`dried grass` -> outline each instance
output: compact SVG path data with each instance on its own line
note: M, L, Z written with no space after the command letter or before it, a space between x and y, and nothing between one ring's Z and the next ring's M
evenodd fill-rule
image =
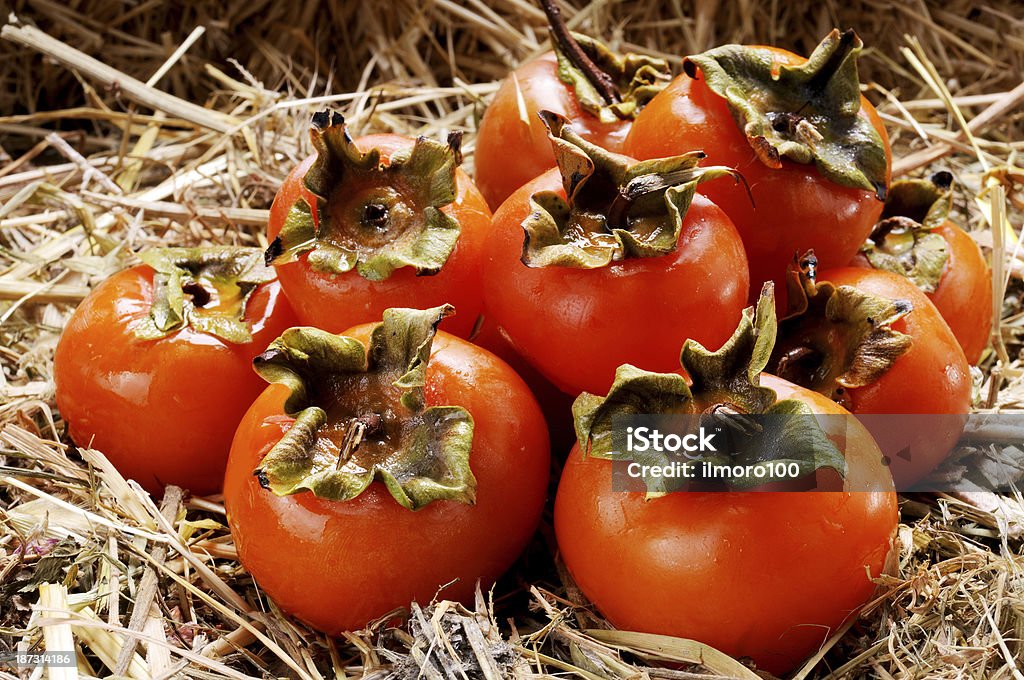
M548 526L510 575L471 611L447 602L413 609L407 630L377 626L339 641L325 638L281 615L238 564L219 500L168 493L159 507L133 482L125 481L97 450L68 451L53 403L52 352L69 312L96 282L129 263L139 248L161 244L243 243L264 245L261 227L275 189L292 162L307 151L305 132L310 111L326 105L340 108L357 129L436 135L453 128L466 129L469 166L475 125L483 105L508 68L544 48L543 15L526 0L393 0L384 12L365 3L190 2L186 3L34 0L12 6L23 26L5 28L0 46L0 401L0 648L61 650L74 641L80 665L62 677L397 677L757 678L749 668L695 642L612 631L587 605L555 560ZM925 3L893 0L653 3L598 0L570 13L574 26L606 37L619 46L663 49L676 64L684 54L724 41L779 43L806 53L832 25L855 26L870 46L863 72L893 135L899 175L951 167L961 182L956 204L962 221L991 254L1000 311L996 345L978 373L978 409L1024 411L1024 374L1019 363L1024 334L1024 263L1018 257L1024 171L1013 167L1024 142L1024 13L1018 1ZM959 677L1024 678L1024 505L1019 497L977 493L903 498L899 564L860 619L836 636L795 677ZM987 453L964 449L961 458Z

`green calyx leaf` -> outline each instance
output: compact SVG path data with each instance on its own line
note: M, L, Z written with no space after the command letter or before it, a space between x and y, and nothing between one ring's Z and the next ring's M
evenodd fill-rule
M400 267L412 267L419 276L439 273L455 247L461 231L461 224L441 210L457 198L457 169L461 161L461 134L453 133L445 144L420 136L410 148L397 151L385 162L377 148L364 152L357 149L340 114L324 111L313 116L310 138L318 156L304 178L305 187L316 196L315 207L301 198L292 206L278 236L265 252L268 265L289 263L308 253L308 263L315 270L339 275L354 269L367 280L384 280Z
M254 471L262 486L281 496L308 491L321 498L343 502L357 497L375 480L383 483L399 505L414 510L441 499L473 504L477 482L469 466L474 426L471 414L460 406L427 406L424 393L427 366L437 325L455 310L449 305L426 310L389 309L372 333L369 350L357 339L306 327L289 329L253 362L256 370L266 381L289 388L284 411L295 418L295 422Z
M868 386L879 379L911 347L911 337L893 329L891 325L912 311L911 302L904 300L893 300L865 292L851 286L838 286L816 280L817 259L811 251L791 265L788 276L789 311L779 324L779 336L767 368L773 374L823 394L840 403L845 403L845 389Z
M155 270L153 286L153 298L150 314L133 328L136 337L145 340L156 340L187 327L235 344L246 344L252 340L251 329L244 318L247 300L258 285L274 280L274 270L264 264L261 251L256 248L216 246L210 247L149 249L138 254L141 260Z
M714 353L691 340L686 340L681 353L681 366L690 377L689 381L680 374L649 372L630 365L619 366L612 386L605 397L583 392L573 404L574 423L580 447L588 455L617 461L630 460L650 465L667 465L673 460L669 452L625 452L621 447L623 418L643 416L690 415L713 418L730 417L741 423L746 416L771 416L754 422L758 431L751 444L734 453L723 451L702 454L698 460L716 465L743 466L766 462L797 463L801 477L829 467L845 477L845 461L841 453L824 433L806 404L793 400L779 401L775 391L760 385L760 376L770 358L777 331L772 285L769 281L763 290L756 309L747 308L733 337ZM717 478L729 488L744 489L764 483L752 477ZM649 480L648 496L656 496L674 489L663 478Z
M940 171L925 179L910 179L898 180L891 185L880 220L897 217L907 218L923 229L930 231L943 225L949 218L952 208L953 177L950 172Z
M756 314L751 307L744 311L737 329L726 343L716 351L709 351L698 342L688 339L683 345L680 361L691 380L692 389L706 395L711 403L727 403L739 407L744 413L763 413L778 399L774 391L760 386L760 375L769 361L777 333L773 286L765 284L757 302Z
M607 102L587 77L571 60L560 47L557 40L552 41L557 59L559 79L572 87L577 99L584 110L598 118L602 123L609 124L619 120L632 120L647 103L667 85L671 78L671 71L666 60L633 53L617 54L601 42L582 34L571 33L577 44L599 69L609 76L619 94L619 101Z
M952 176L947 172L938 172L928 179L900 180L892 184L881 217L861 251L873 267L905 276L926 293L936 292L949 256L947 242L942 236L932 231L947 222L952 206Z
M631 416L650 414L675 413L692 413L696 407L696 402L684 377L675 373L666 374L646 371L626 363L616 370L614 382L606 396L598 396L584 391L574 402L572 408L577 439L582 450L587 454L601 458L615 459L617 453L613 441L615 433L614 415Z
M566 194L565 200L556 192L538 192L531 197L531 212L521 225L526 233L521 261L529 267L560 266L587 269L600 268L629 257L656 257L673 252L677 246L684 218L698 183L726 175L738 177L733 169L722 167L697 167L705 155L700 151L679 156L638 162L608 151L586 141L575 132L564 117L544 110L539 114L548 128Z
M783 158L802 164L814 163L822 174L833 183L875 192L880 201L885 199L888 167L883 140L867 118L860 115L861 98L856 60L862 48L862 42L852 30L842 33L834 29L817 47L806 62L795 66L777 65L771 53L763 48L728 44L686 59L683 69L694 78L698 66L709 89L725 99L733 115L758 158L768 167L780 168Z
M812 409L804 402L792 398L774 403L765 412L765 418L758 421L762 429L755 436L753 444L744 448L742 455L726 460L719 458L716 462L733 465L752 466L762 463L771 463L784 466L796 465L797 472L796 479L812 476L820 470L828 469L845 478L847 469L845 457L828 437L815 419ZM757 486L763 482L752 475L731 479L730 487L737 490L746 490Z

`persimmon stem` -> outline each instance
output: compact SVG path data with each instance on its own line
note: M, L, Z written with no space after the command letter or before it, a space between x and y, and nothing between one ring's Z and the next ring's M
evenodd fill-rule
M375 229L382 230L386 228L389 220L389 211L387 206L379 203L372 203L365 206L363 219L366 224Z
M539 0L540 5L545 13L552 37L562 52L585 76L608 105L621 102L621 97L612 78L591 60L571 34L557 4L556 0Z
M737 183L742 182L752 203L753 199L745 179L742 175L730 168L717 166L699 169L688 168L675 171L642 175L634 178L616 194L607 212L607 223L612 228L627 228L626 215L638 199L655 192L663 192L668 188L692 181L701 175L721 170L725 171L734 177ZM702 152L698 152L697 158L702 160L707 156Z
M922 226L919 222L909 217L900 215L897 215L880 220L873 228L869 236L870 240L877 245L881 246L889 234L897 228L901 228L908 232L921 228Z
M798 266L801 270L805 270L808 281L812 284L816 283L817 277L817 272L818 260L813 250L809 250L799 259Z
M212 298L211 294L203 285L196 281L190 281L182 285L182 291L192 297L193 304L197 307L201 308L208 304Z
M749 412L742 407L732 402L719 402L712 405L703 411L702 415L711 415L713 416L721 414L732 416L741 415L745 415Z
M341 469L351 458L358 448L361 443L366 430L366 425L362 419L357 418L350 423L346 431L336 465L336 469Z
M779 358L776 370L780 377L801 384L811 379L820 367L822 358L820 352L808 346L801 345L785 351Z
M664 173L653 173L639 176L632 179L614 198L608 210L607 223L613 227L625 227L625 217L628 211L640 197L656 192L663 192L670 187L693 180L695 172L691 167L685 169ZM703 159L705 155L701 152L699 158Z
M723 424L745 435L750 436L762 431L763 427L741 405L729 401L716 403L705 409L701 415L711 418L714 422Z

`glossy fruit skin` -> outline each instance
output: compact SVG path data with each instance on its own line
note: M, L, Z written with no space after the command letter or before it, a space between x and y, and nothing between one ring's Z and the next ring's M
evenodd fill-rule
M964 231L949 220L931 231L945 238L948 246L948 257L935 291L926 294L938 310L954 334L970 364L977 364L990 339L993 311L993 295L991 281L991 271L977 243ZM871 267L863 255L858 255L851 264L860 267Z
M477 481L476 505L439 500L415 512L401 507L377 481L358 497L346 503L320 499L307 492L281 498L260 487L252 472L293 421L283 413L284 387L268 387L244 417L235 436L225 481L225 508L242 564L282 609L330 635L357 629L413 601L427 604L442 586L459 579L440 593L446 599L471 602L478 578L484 590L513 563L533 535L544 504L549 474L548 435L537 403L517 374L496 356L440 330L435 337L426 376L427 405L457 404L467 408L476 422L470 464ZM370 326L364 326L345 333L368 343Z
M570 454L558 490L555 508L555 529L562 557L582 591L617 628L699 640L735 657L750 656L761 668L781 676L814 652L875 591L864 567L875 577L883 571L898 522L897 499L877 448L863 429L852 429L844 446L849 472L846 489L879 489L879 491L677 492L647 501L643 494L612 491L610 461L584 456L576 446ZM842 414L846 411L824 397L764 373L761 382L784 398L803 400L818 414Z
M520 261L524 238L521 223L530 211L529 196L539 191L555 191L565 196L558 170L554 168L518 190L497 211L485 261L485 307L518 353L563 391L575 396L582 391L605 394L619 365L629 363L653 371L672 371L678 364L680 342L692 338L716 350L734 331L747 298L748 274L741 241L726 215L706 198L696 195L685 217L676 251L660 257L626 259L595 270L555 266L530 269Z
M353 270L341 275L314 271L308 263L307 255L302 255L298 261L274 266L287 296L302 323L337 333L358 324L380 320L385 309L396 307L428 308L446 303L454 304L460 313L450 320L450 332L468 338L481 308L479 286L481 249L490 227L491 213L484 199L468 176L460 168L457 172L457 200L441 210L460 223L462 228L458 242L442 269L436 275L418 276L410 266L397 269L384 281L369 281ZM271 207L267 234L270 241L276 237L292 205L301 197L314 206L316 197L303 185L303 178L315 160L315 155L304 159L284 180ZM364 136L355 141L359 150L380 149L384 159L397 150L412 146L414 140L399 135L384 134Z
M890 369L873 384L848 390L844 406L858 416L874 414L907 414L910 418L867 418L862 420L891 461L891 471L898 489L906 489L935 469L946 457L960 436L971 401L971 379L969 365L958 342L938 311L918 287L902 276L878 270L848 267L818 272L818 280L853 286L861 290L891 299L910 300L914 310L893 324L893 329L911 336L911 348L896 360ZM912 447L914 454L911 461L897 454L907 446ZM922 419L914 415L928 415Z
M632 121L618 120L612 123L604 123L581 107L572 88L560 80L557 73L557 58L553 52L548 52L518 68L505 79L486 110L480 124L474 155L476 183L494 211L519 187L556 165L546 128L537 115L538 111L548 110L566 117L584 139L617 153L621 151ZM525 109L525 123L520 108L520 98Z
M776 281L776 290L784 290L785 270L795 253L814 248L823 267L844 266L857 254L881 214L883 203L870 191L840 186L824 178L813 165L804 165L784 160L781 169L771 169L758 160L729 110L725 100L710 90L702 78L695 80L683 74L652 99L638 115L625 142L625 153L642 160L702 149L707 155L706 165L727 165L739 171L748 183L754 204L743 186L725 182L710 182L700 185L697 190L719 205L729 216L742 236L751 270L751 296L755 296L766 280ZM892 158L885 128L871 104L863 96L861 114L867 117L884 140L889 166ZM763 47L781 64L799 64L806 60L794 54L777 48Z
M494 354L507 363L525 382L537 400L546 421L551 443L551 450L555 452L564 452L569 450L576 438L573 422L572 407L575 397L560 390L527 361L518 354L511 342L492 319L485 315L476 334L471 339L473 343Z
M253 291L246 306L245 319L250 324L253 340L240 346L185 326L158 340L139 340L132 330L135 324L148 316L153 296L153 270L145 265L118 272L96 287L74 312L59 341L54 360L57 405L76 444L101 450L126 479L134 479L155 495L167 484L176 484L198 495L219 493L236 424L266 384L252 371L252 361L282 330L297 323L277 281L262 284Z

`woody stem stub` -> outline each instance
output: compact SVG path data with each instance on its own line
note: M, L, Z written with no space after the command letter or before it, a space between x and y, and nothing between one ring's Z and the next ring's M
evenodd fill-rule
M607 104L613 104L621 101L621 97L612 78L598 67L583 50L571 34L555 0L540 0L540 4L546 15L552 37L565 56L571 61L573 65L583 73Z
M377 230L382 230L387 227L389 219L389 211L386 205L378 203L372 203L366 205L364 209L363 223Z

